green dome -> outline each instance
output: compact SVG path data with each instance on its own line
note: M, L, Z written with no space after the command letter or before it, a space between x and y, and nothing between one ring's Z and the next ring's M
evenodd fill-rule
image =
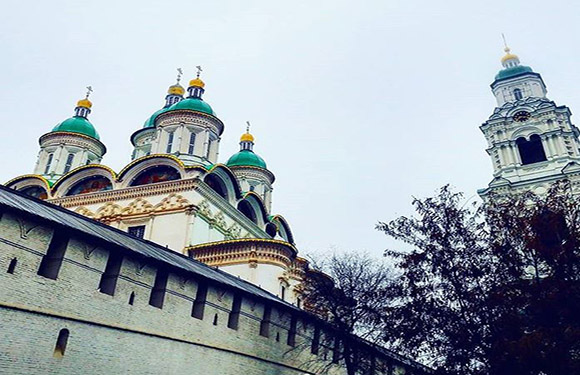
M187 98L175 104L168 108L168 110L192 110L205 113L211 115L215 115L210 105L200 99L196 98Z
M262 168L267 169L265 161L259 156L252 151L248 150L242 150L230 157L226 164L228 167L239 166L249 166Z
M147 128L154 127L155 125L155 120L157 116L169 110L169 107L165 107L161 109L152 114L149 119L147 119L144 123L143 128Z
M533 71L531 67L520 65L517 66L508 68L502 70L495 76L495 80L499 80L508 78L519 75L525 73L533 73Z
M97 132L94 127L86 118L78 116L74 116L66 120L65 120L54 127L52 131L55 132L70 132L82 134L99 140L100 138Z

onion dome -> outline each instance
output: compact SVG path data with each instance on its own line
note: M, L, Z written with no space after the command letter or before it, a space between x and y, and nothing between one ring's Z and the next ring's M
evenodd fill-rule
M92 103L88 98L93 89L89 85L87 93L85 98L78 101L75 110L75 115L72 117L63 121L55 126L52 130L52 132L70 132L85 135L99 140L100 138L94 126L88 121L87 116L91 111Z
M504 69L497 73L495 77L495 81L514 77L522 74L529 73L533 73L532 67L520 65L520 61L518 55L512 54L510 48L506 46L504 50L506 54L502 57L501 62Z
M144 123L143 128L149 128L155 126L155 119L161 114L169 110L172 105L177 103L183 100L183 96L185 92L185 90L180 84L182 73L181 68L178 68L177 82L169 87L165 99L165 103L164 107L157 111L152 114Z
M240 151L229 158L226 164L228 167L243 166L255 167L260 168L267 169L266 162L258 155L253 152L254 139L253 135L249 133L249 129L240 137Z
M191 110L200 112L205 113L211 115L216 115L210 105L203 101L202 96L204 92L205 83L200 79L201 67L197 66L198 70L196 78L190 81L188 89L187 89L189 96L185 99L171 106L168 110Z

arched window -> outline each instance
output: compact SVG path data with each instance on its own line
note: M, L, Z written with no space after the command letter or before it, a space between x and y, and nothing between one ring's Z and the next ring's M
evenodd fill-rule
M68 173L71 169L73 160L74 159L74 155L73 153L69 153L67 157L66 164L65 163L64 173Z
M67 344L68 343L69 331L68 329L62 329L59 333L55 347L53 356L56 358L60 358L64 356Z
M103 176L93 176L82 180L78 182L70 188L66 194L66 196L70 196L74 195L91 193L93 192L110 190L112 189L112 185L111 181L107 178Z
M276 236L277 232L277 225L271 222L267 224L266 223L265 229L266 233L272 237L273 238Z
M252 221L252 222L257 223L257 216L253 208L250 203L246 200L242 200L238 205L238 210Z
M523 97L521 90L518 88L517 88L513 90L513 93L516 100L521 100Z
M171 153L172 149L173 142L174 138L174 132L170 132L168 136L168 141L166 151L166 153Z
M221 196L226 199L228 199L227 189L225 183L219 177L214 174L209 174L204 178L204 182Z
M155 183L174 180L180 179L181 177L179 173L175 168L168 166L160 165L147 169L139 174L132 182L130 185L133 186L137 186Z
M547 160L543 147L541 139L538 135L535 134L530 137L529 141L522 137L517 139L516 142L522 163L524 165L531 164Z
M195 142L196 136L196 134L192 131L190 134L189 145L188 150L188 154L193 155L194 151Z
M44 172L44 174L48 174L48 173L50 169L53 158L53 153L51 153L48 155L48 159Z

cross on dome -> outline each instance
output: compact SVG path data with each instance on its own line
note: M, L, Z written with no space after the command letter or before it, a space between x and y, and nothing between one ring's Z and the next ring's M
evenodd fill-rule
M92 103L89 99L90 94L93 92L93 88L90 85L86 87L87 91L86 92L85 98L78 101L75 110L75 114L76 116L85 117L90 113L90 108L92 107Z
M502 37L504 44L504 50L506 54L502 57L501 62L504 67L507 68L518 66L520 62L518 56L514 54L511 53L511 50L506 41L505 35L502 32Z

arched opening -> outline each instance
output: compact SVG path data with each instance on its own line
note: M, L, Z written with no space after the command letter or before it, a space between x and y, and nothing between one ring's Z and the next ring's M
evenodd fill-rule
M271 236L273 238L276 236L277 232L277 226L273 223L269 222L271 223L266 224L265 230L267 234Z
M216 326L217 326L218 322L218 314L215 314L213 320L213 325Z
M68 343L69 331L68 329L62 329L59 333L55 347L53 356L56 358L61 358L64 356L67 344Z
M214 174L209 174L204 178L204 182L213 190L221 196L227 200L228 199L227 188L223 180Z
M517 88L513 90L513 92L515 100L521 100L523 97L523 95L520 89L518 88Z
M7 273L13 274L15 270L17 263L17 258L13 258L10 262L7 271Z
M102 176L93 176L84 179L78 182L71 187L66 194L66 196L69 196L82 194L86 194L99 191L106 191L112 189L112 184L110 180L106 177Z
M48 196L47 191L43 188L39 186L30 186L22 189L19 191L21 192L32 197L33 197L44 200L48 198Z
M143 171L134 178L130 185L133 186L137 186L156 183L168 181L177 180L181 178L180 173L174 168L169 166L163 165L159 165L147 169Z
M135 292L131 292L131 294L130 294L128 303L129 305L133 305L135 300Z
M530 137L529 141L522 137L518 138L516 142L522 163L524 165L531 164L547 160L543 147L541 139L538 135L535 134Z
M256 213L253 208L251 204L247 201L246 200L242 200L238 205L238 210L252 221L252 222L257 223L257 218Z

